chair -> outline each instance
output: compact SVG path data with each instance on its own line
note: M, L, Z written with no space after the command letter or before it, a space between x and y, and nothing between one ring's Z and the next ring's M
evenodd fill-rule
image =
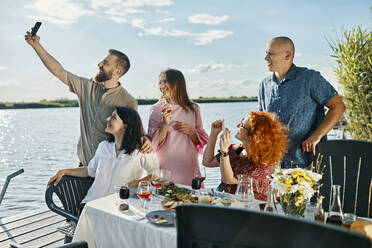
M55 187L53 183L48 185L45 194L45 200L48 207L54 212L66 218L68 222L74 222L65 226L68 226L59 230L65 234L66 234L65 242L70 242L74 231L74 228L78 220L80 205L82 201L85 197L90 187L94 181L94 178L87 177L85 178L69 176L63 176L59 183ZM56 205L53 199L53 194L55 193L60 200L62 204L63 208Z
M83 241L77 241L79 242L74 242L67 244L65 244L61 246L55 247L58 248L88 248L88 246L87 242ZM9 246L9 248L27 248L27 246L20 245L15 243L11 243Z
M58 248L88 248L88 246L87 242L83 241L76 241L78 242L74 242L67 244L65 244L61 246L56 247Z
M190 205L176 206L177 230L177 238L178 248L237 248L248 247L275 248L280 247L327 248L331 247L346 248L351 246L361 248L369 248L371 244L371 240L361 234L352 232L343 228L310 221L303 219L243 209L228 208L216 206Z
M323 162L326 166L322 181L323 185L320 191L325 198L323 208L328 211L329 206L331 187L330 157L332 162L332 172L333 184L341 185L341 202L343 206L344 212L350 212L354 213L354 206L355 200L357 179L358 175L359 160L361 157L361 166L359 174L359 185L358 190L356 214L362 217L371 217L372 213L368 213L368 209L372 207L372 205L369 201L369 194L372 177L372 143L368 142L351 140L331 140L327 141L319 142L318 149L319 153L323 155ZM344 176L344 158L346 162L346 167L345 178Z

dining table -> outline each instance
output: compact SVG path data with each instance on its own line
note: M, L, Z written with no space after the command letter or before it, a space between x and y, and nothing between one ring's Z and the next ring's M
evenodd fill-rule
M135 248L140 247L145 248L150 247L154 248L158 247L161 248L165 247L173 248L177 248L177 232L175 224L171 225L154 223L146 218L146 214L150 214L154 211L163 210L161 203L164 197L157 195L152 196L151 200L147 201L145 210L141 206L141 201L135 194L131 194L131 197L124 202L128 204L129 209L125 211L120 211L117 203L120 199L116 193L102 198L88 202L81 213L74 233L73 241L86 241L89 248L102 247L118 247ZM250 209L254 209L259 210L259 205L260 201L256 200L250 204ZM241 207L237 203L233 203L232 207Z
M124 201L130 208L124 211L120 210L117 202L120 201L118 194L113 194L102 198L88 202L85 206L79 218L74 234L73 241L86 241L89 248L102 247L118 247L135 248L139 247L144 248L161 248L165 247L170 248L177 248L177 232L175 223L176 219L171 223L154 223L151 218L146 218L146 215L150 216L155 211L163 210L161 202L165 198L157 195L153 195L151 200L147 201L145 210L141 206L141 201L135 194L131 194L130 198ZM260 211L259 205L264 202L256 200L244 206L234 200L231 207L236 208L248 208L251 210ZM280 206L277 211L278 214L284 214ZM163 212L168 214L173 212Z
M146 209L141 208L141 200L133 196L125 201L129 206L129 210L123 211L119 210L117 203L119 197L113 194L87 203L84 208L79 218L74 234L73 241L86 241L89 248L102 247L144 247L162 247L177 248L177 234L175 225L156 225L149 222L146 218L146 214L152 211L161 209L160 199L153 199L147 203Z

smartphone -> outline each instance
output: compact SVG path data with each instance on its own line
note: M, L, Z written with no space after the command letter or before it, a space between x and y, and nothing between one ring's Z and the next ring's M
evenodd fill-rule
M33 28L32 27L31 36L35 36L40 27L42 23L40 22L36 22Z

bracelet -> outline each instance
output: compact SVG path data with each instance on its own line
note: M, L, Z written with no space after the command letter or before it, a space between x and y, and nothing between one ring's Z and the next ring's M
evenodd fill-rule
M229 155L228 152L223 152L220 150L218 150L218 154L223 157L227 157Z

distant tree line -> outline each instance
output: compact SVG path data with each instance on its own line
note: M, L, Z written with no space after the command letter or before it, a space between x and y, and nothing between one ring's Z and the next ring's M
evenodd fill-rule
M47 100L45 99L38 102L0 102L0 109L14 109L37 108L50 108L71 107L78 107L78 101L69 99ZM243 96L239 97L231 96L227 98L211 97L201 97L192 100L198 103L210 103L231 102L240 102L253 101L257 101L257 97L251 97ZM159 100L154 98L152 99L145 99L139 98L141 99L137 99L139 105L151 105L157 102Z

